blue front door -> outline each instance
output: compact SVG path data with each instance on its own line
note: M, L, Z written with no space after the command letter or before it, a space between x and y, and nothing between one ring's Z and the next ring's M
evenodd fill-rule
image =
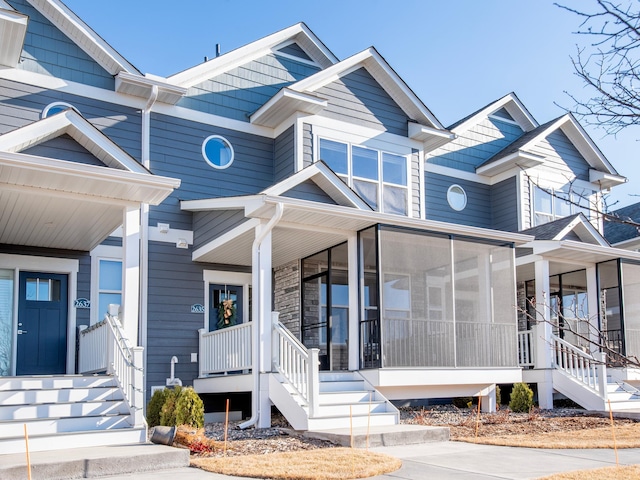
M68 286L68 275L32 272L21 272L19 279L19 296L16 375L62 374L66 373L67 340Z

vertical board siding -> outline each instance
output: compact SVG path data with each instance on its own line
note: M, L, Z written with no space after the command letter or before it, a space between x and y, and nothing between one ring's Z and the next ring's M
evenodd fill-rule
M294 127L292 126L277 137L274 142L274 182L278 182L287 178L295 172Z
M238 226L246 221L244 210L231 210L227 211L193 212L194 243L193 248L196 249L208 243L218 237Z
M412 198L411 200L412 204L412 216L415 218L420 218L422 207L420 187L420 160L419 151L415 149L412 149L412 153L410 157L410 183Z
M560 130L556 130L529 150L533 154L540 155L545 157L545 164L543 168L553 171L556 175L568 174L582 180L589 181L589 165L566 135Z
M5 80L0 80L0 135L39 120L43 109L51 103L61 101L73 105L84 117L128 154L139 160L141 153L141 117L139 111L133 108L57 91Z
M517 182L518 176L514 176L494 185L490 187L491 201L491 206L492 228L512 232L518 231L518 213L517 190Z
M263 105L282 88L307 77L317 72L319 68L287 58L269 54L191 87L188 90L186 96L179 101L177 105L196 110L248 122L250 115Z
M308 166L312 164L314 160L313 155L313 133L311 124L304 123L302 137L303 135L303 168Z
M457 138L432 152L427 161L431 163L474 173L477 167L525 133L519 126L492 118L486 118L465 132L459 132Z
M37 156L91 165L104 167L105 165L91 153L69 136L66 134L22 151L22 153Z
M151 127L151 171L155 174L181 179L182 184L160 206L150 208L150 226L158 221L170 223L173 228L192 230L191 212L180 211L179 200L189 200L255 194L273 184L274 163L273 159L274 143L273 139L158 114L152 114ZM229 168L221 170L212 168L202 156L202 143L209 135L221 135L230 142L234 150L234 162Z
M425 214L427 219L487 228L491 228L491 209L490 190L489 186L452 177L426 172L425 177ZM456 211L449 206L447 199L447 189L454 184L460 185L465 191L467 195L467 207L461 211Z
M404 112L370 74L367 70L363 67L317 90L318 96L328 99L328 105L319 115L338 120L350 122L354 124L387 131L391 133L403 136L408 136L408 117Z
M16 68L110 90L114 89L114 77L105 70L76 44L43 16L25 0L8 0L8 3L18 11L29 16L28 26L21 58Z

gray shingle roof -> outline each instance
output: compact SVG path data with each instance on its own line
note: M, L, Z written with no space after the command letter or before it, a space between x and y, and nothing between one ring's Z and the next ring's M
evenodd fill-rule
M604 233L605 237L610 243L614 244L640 236L640 233L637 227L614 221L609 220L604 222ZM640 202L619 209L610 213L616 215L622 220L630 219L635 222L640 222Z
M468 115L452 124L447 127L447 130L450 130L460 125L466 121L473 117L486 108L496 103L504 98L509 95L518 96L514 92L510 92L510 93L501 97L500 98L485 105Z
M518 232L520 233L534 236L536 240L552 240L568 225L579 216L583 214L579 213L534 227Z

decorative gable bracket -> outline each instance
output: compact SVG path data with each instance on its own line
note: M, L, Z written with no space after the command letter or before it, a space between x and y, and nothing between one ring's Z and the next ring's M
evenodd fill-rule
M11 67L16 67L19 61L23 47L28 23L28 16L22 14L11 10L0 8L0 65Z

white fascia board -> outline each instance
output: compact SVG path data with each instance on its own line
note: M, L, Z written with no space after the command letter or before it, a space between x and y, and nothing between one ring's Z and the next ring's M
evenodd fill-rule
M277 127L280 123L288 118L294 113L298 111L311 115L317 113L326 108L328 104L327 100L307 93L294 91L287 88L283 88L250 116L250 122L272 128Z
M533 154L520 150L501 159L476 168L476 173L481 175L492 176L503 172L516 166L526 169L540 165L544 163L545 157Z
M192 256L192 260L197 261L208 254L221 246L233 241L239 236L244 234L256 228L261 222L259 219L248 219L248 220L229 231L223 234L211 241L193 251Z
M297 208L313 212L321 212L333 215L365 220L373 224L381 224L397 226L403 226L416 229L455 234L515 243L519 245L533 240L533 236L519 233L514 233L431 220L424 220L379 212L362 210L336 205L332 205L286 197L263 196L264 205L274 206L280 202L288 208ZM269 211L255 209L255 210L246 214L259 216L261 214L269 215Z
M457 135L447 130L442 130L430 127L413 122L408 122L408 131L409 137L415 140L423 142L424 148L427 151L431 151L455 139Z
M12 11L15 11L15 9L4 0L0 0L0 9L4 9Z
M93 180L101 180L135 186L143 186L166 191L168 196L172 191L180 186L181 180L172 178L154 175L148 173L141 173L84 164L12 152L0 152L0 166L4 166L39 172L45 181L48 175L56 174L63 175L67 178L85 178Z
M426 161L424 167L425 173L432 173L444 176L461 179L487 185L493 185L493 177L488 178L485 176L475 173L444 166L433 164Z
M319 46L319 51L329 51L315 37L304 24L300 23L243 46L203 63L168 77L167 80L173 84L188 88L221 74L269 53L273 47L282 43L287 40L300 34L307 36L312 43ZM337 59L331 55L331 62Z
M144 98L148 98L154 86L158 87L159 94L158 99L164 103L173 104L177 103L187 92L186 88L170 84L164 79L157 77L142 76L122 71L116 76L115 83L115 90L118 92L128 93L129 87L137 87L146 93L143 95L138 95ZM162 98L165 100L160 100Z
M180 206L181 210L195 212L201 211L222 210L238 210L245 209L253 205L257 204L261 205L263 202L263 195L247 195L249 196L212 198L195 200L184 200L180 202Z
M629 180L625 177L621 176L607 173L593 169L589 169L589 181L593 183L597 184L603 189L609 189L618 185L626 183Z
M4 9L0 3L0 65L11 67L16 67L19 61L22 52L28 24L29 17L15 11L10 7Z
M55 25L106 70L114 76L121 71L140 72L114 49L65 5L59 0L28 0L41 14Z
M572 127L569 131L564 132L572 141L580 152L593 167L604 169L609 174L618 175L618 173L584 129L570 112L561 118L563 121L561 127L568 124ZM572 131L576 134L571 135Z
M451 130L455 133L464 132L478 123L483 119L487 117L492 113L507 105L512 102L521 112L523 116L527 119L530 124L527 131L539 126L537 121L533 118L526 108L514 94L510 93L497 101L490 104L468 119Z
M582 218L582 216L578 216L563 229L558 233L554 239L559 241L564 237L570 232L574 230L580 226L585 229L586 229L590 236L596 241L598 245L605 247L609 247L609 244L595 228L591 223Z
M442 125L415 94L388 64L372 46L309 77L292 84L289 88L298 91L312 92L361 67L365 67L370 74L376 79L387 92L405 111L414 120L420 123L426 123L437 129L445 129Z
M629 249L640 248L640 236L636 237L634 237L617 243L612 245L614 248L625 249Z

